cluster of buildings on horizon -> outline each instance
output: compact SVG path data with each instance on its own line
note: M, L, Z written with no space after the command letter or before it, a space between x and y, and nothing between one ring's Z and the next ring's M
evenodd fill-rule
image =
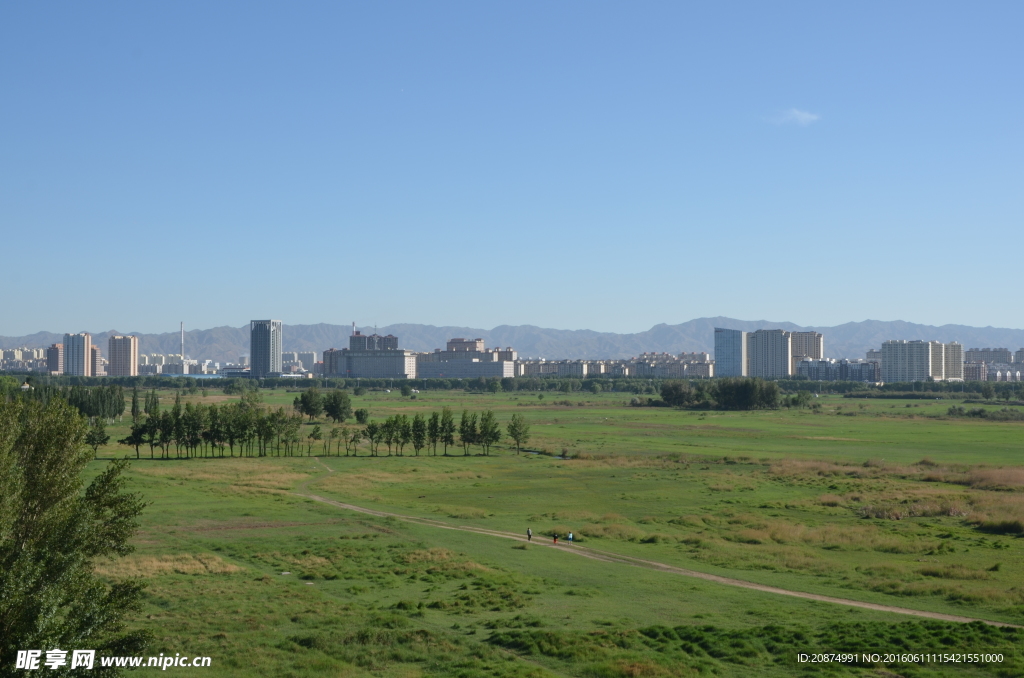
M868 350L864 359L830 359L824 357L824 336L816 332L791 332L779 329L764 329L751 332L715 327L715 356L717 376L745 376L772 379L784 379L796 376L815 381L858 381L876 383L902 383L924 381L1021 381L1024 368L1024 347L1013 354L1006 348L973 348L965 351L960 343L917 340L889 340L882 343L881 348Z
M250 322L250 355L226 364L186 357L183 331L180 354L139 354L138 336L110 336L105 357L89 333L65 334L62 342L46 348L4 349L0 368L77 376L216 375L227 377L323 377L405 379L460 379L553 376L584 378L594 376L654 378L762 377L769 380L802 377L815 381L907 382L926 381L1021 381L1024 370L1024 349L989 348L964 350L958 342L891 340L867 352L863 360L824 358L824 337L821 333L763 329L751 332L722 328L714 329L714 359L707 352L675 353L645 353L625 360L563 360L521 359L513 348L486 348L483 339L452 338L443 349L423 353L402 349L396 336L365 335L353 328L348 348L325 350L319 360L316 351L283 352L283 321L255 320Z

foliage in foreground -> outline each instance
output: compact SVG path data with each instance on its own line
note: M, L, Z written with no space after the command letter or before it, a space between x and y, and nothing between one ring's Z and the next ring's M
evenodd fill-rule
M0 403L0 676L12 671L18 649L95 649L105 654L134 655L146 645L148 634L124 631L126 617L139 606L143 583L132 579L106 584L94 574L94 561L98 558L128 555L133 549L128 542L138 527L137 519L144 505L138 495L123 492L125 461L112 462L82 493L81 474L92 453L82 446L88 426L77 409L56 397L47 404L19 401ZM63 675L62 670L47 673Z

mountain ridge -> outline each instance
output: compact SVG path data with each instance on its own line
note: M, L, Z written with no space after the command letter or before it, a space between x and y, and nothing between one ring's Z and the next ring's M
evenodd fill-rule
M879 347L886 339L958 341L965 347L1004 347L1013 350L1024 346L1024 330L990 327L981 328L952 324L933 326L900 321L867 320L832 326L801 326L788 322L713 317L695 319L675 325L660 323L645 331L634 333L601 332L590 330L563 330L527 325L501 325L491 329L400 323L377 328L378 333L397 335L402 348L417 351L429 351L442 347L452 337L483 338L488 347L511 346L524 358L571 359L627 358L646 352L714 351L714 327L721 327L749 331L763 328L821 332L824 336L825 355L836 358L863 358L866 350ZM240 355L248 355L248 327L221 326L208 329L186 331L185 350L190 357L234 363ZM322 351L326 349L347 347L351 326L320 323L309 325L284 325L284 351ZM108 337L115 334L136 334L140 340L140 353L178 353L180 332L154 333L108 331L92 333L94 343L99 343L105 356ZM62 341L63 333L39 332L19 337L0 336L0 348L39 347ZM375 328L356 328L369 334Z

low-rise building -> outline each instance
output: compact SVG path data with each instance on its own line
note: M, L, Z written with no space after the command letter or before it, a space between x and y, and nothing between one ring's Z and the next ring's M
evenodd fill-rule
M1015 364L1005 363L994 363L987 365L987 381L1004 382L1021 382L1022 370L1024 366Z

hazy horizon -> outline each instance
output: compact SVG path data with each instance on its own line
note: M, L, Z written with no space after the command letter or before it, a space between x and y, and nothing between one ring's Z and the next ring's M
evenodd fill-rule
M675 326L699 320L723 318L744 323L758 323L782 325L795 325L802 327L822 329L852 324L873 322L886 323L903 323L939 327L967 327L979 329L1024 330L1023 328L1000 325L974 325L954 322L935 325L928 323L918 323L902 319L884 320L873 318L841 322L834 325L807 324L788 320L776 320L727 318L723 316L703 316L675 322L659 322L641 329L599 330L589 327L572 328L543 326L536 323L524 323L515 325L503 322L487 328L479 325L399 322L380 324L380 329L404 325L413 325L440 328L474 329L490 331L503 327L530 327L547 330L570 332L595 332L605 334L620 334L624 335L637 334L649 331L660 326ZM37 334L58 334L87 332L93 334L117 331L126 334L170 334L179 332L179 328L149 330L135 329L114 326L103 329L41 329L18 334L0 332L0 336L9 337L31 336ZM237 324L222 323L206 327L189 327L186 323L185 332L196 331L206 331L222 328L238 329L247 326L250 321ZM308 326L325 325L340 327L350 327L352 323L322 321L316 322L290 322L274 316L283 321L286 326ZM357 323L356 327L361 331L374 327Z

